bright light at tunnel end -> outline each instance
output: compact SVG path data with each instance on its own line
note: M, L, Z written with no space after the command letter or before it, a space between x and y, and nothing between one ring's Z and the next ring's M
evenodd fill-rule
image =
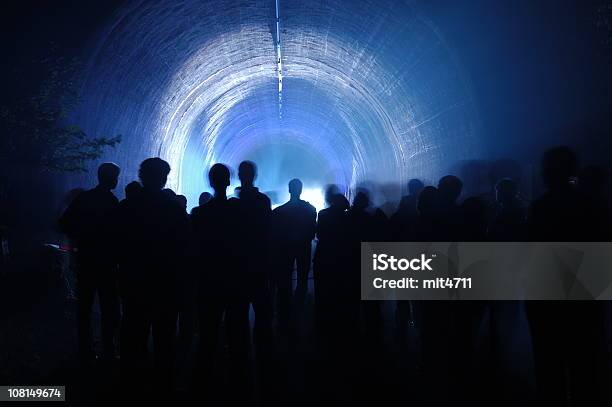
M320 211L325 205L322 191L313 187L329 183L351 186L371 181L404 185L410 177L434 180L445 174L447 164L479 156L479 121L462 71L435 26L420 15L417 2L351 0L346 2L287 0L256 2L216 2L155 0L124 9L108 25L108 32L92 54L75 120L91 134L130 134L111 158L133 175L137 170L136 162L152 155L166 159L172 168L167 185L196 205L200 193L208 187L201 171L219 161L233 166L269 145L295 146L309 153L297 161L308 163L313 155L321 165L298 168L309 175L300 177L314 181L302 196ZM262 192L283 191L286 187L280 175L298 166L292 161L272 154L256 161L262 173ZM158 43L160 47L145 47L141 45Z
M301 198L306 201L313 205L318 212L325 208L325 202L323 190L319 188L305 188L302 193Z
M324 193L322 189L317 187L311 188L304 188L300 197L300 199L306 201L316 208L317 213L321 210L325 208L325 202ZM285 203L285 201L277 202L272 205L273 209ZM287 200L289 197L287 193Z

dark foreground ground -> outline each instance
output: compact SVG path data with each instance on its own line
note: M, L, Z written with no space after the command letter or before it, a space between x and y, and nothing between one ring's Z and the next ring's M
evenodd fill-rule
M278 336L271 369L272 373L268 393L254 396L253 405L312 406L325 404L354 405L366 402L375 405L431 405L433 400L453 398L446 385L423 373L418 318L415 325L406 327L406 338L401 345L394 317L394 303L384 303L385 327L384 344L376 349L361 347L358 337L350 347L351 351L339 366L331 361L334 355L323 355L316 349L313 325L312 287L295 337ZM119 362L87 369L79 368L76 357L75 303L70 294L70 284L59 271L44 268L35 272L8 272L0 279L0 385L66 385L67 406L106 405L121 402ZM477 350L472 373L464 380L488 400L478 404L488 405L493 399L496 405L535 405L533 371L530 340L523 311L520 307L516 312L509 314L501 336L501 355L495 367L484 361L490 353L487 343L488 318L474 328L478 334L474 346ZM176 404L193 405L200 386L191 380L195 347L180 346L177 352ZM220 399L233 392L224 379L225 371L220 367L215 387ZM155 400L155 388L143 395L141 401ZM224 366L225 353L220 349L220 366Z

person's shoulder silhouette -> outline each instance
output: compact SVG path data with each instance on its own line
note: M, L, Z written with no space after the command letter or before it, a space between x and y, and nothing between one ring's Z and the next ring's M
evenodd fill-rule
M258 188L254 186L254 182L257 176L257 167L255 163L251 161L242 161L239 166L239 173L238 173L241 184L239 188L239 198L244 206L248 206L252 208L264 211L271 211L271 202L268 196L260 192Z
M173 261L172 256L176 254L178 249L182 247L186 238L188 221L183 210L176 200L176 195L169 189L164 189L170 169L169 164L160 158L149 158L142 162L138 173L142 184L142 190L132 199L126 200L119 214L119 221L123 232L123 238L129 240L122 245L131 259L141 263L148 263L157 268Z
M411 179L408 183L408 195L403 196L398 207L397 211L397 215L403 218L411 218L416 216L416 207L418 196L425 186L421 180L417 179Z
M370 199L369 192L363 189L357 190L357 192L353 201L353 205L349 208L347 213L348 231L348 235L352 241L356 242L367 241L372 241L370 237L373 233L373 228L374 224L372 214L367 210L370 206Z
M441 239L440 226L440 197L438 189L433 186L427 186L420 192L417 202L417 218L414 229L410 237L417 241L438 241Z
M228 167L222 164L218 163L213 165L209 171L208 177L211 187L215 190L215 195L209 200L198 208L192 215L192 220L195 234L197 239L200 243L202 252L208 254L210 261L214 261L227 262L222 253L229 253L234 245L235 236L238 219L238 200L234 198L227 199L226 191L230 184L230 171Z
M302 182L298 179L293 179L289 182L288 189L289 187L290 200L284 204L279 206L273 210L274 234L278 240L285 240L287 243L299 241L310 241L314 237L316 222L316 209L309 203L300 199L303 188Z
M391 216L390 223L390 230L392 239L398 241L406 241L414 239L414 232L418 214L417 205L419 196L425 186L421 180L417 179L411 179L408 183L408 195L403 196L395 213Z
M440 222L439 221L441 238L446 241L457 241L460 237L461 232L460 230L462 221L461 218L461 212L457 201L463 189L463 182L457 177L452 175L448 175L440 178L438 185L438 194Z
M126 185L124 190L125 192L125 198L126 200L135 199L142 190L142 185L137 181L132 181Z
M350 204L344 195L338 192L334 192L333 190L328 190L326 194L326 200L329 206L326 208L321 210L318 215L317 232L317 238L319 239L320 243L327 240L338 240L347 234L346 222L347 211L350 207Z
M103 252L108 249L110 229L110 218L119 201L112 191L117 186L120 169L115 163L104 163L98 167L98 184L95 188L81 192L72 202L59 220L60 229L76 242L81 253L81 257L91 254L93 256L104 256Z

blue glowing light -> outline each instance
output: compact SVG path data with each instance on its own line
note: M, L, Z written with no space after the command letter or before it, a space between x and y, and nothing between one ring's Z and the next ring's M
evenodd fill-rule
M291 0L245 1L158 0L132 3L119 12L94 47L83 88L83 103L76 119L91 134L124 134L124 142L108 156L124 168L123 174L136 174L138 163L147 156L162 156L172 167L168 186L187 196L192 206L201 191L209 189L204 175L213 162L224 162L235 168L242 159L259 158L261 190L284 190L296 167L311 168L314 161L319 172L309 185L336 183L351 187L364 180L405 183L412 176L435 179L453 162L478 156L478 122L465 79L444 41L430 22L420 16L417 5L393 0L319 1ZM284 155L257 153L271 146L291 152ZM313 192L313 200L319 202L318 193Z

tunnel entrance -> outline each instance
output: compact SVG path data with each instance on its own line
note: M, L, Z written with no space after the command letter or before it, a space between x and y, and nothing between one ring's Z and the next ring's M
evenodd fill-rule
M263 189L277 189L281 183L275 167L301 162L305 170L320 174L321 167L311 168L309 162L317 162L328 172L314 177L321 182L340 182L350 187L367 180L404 184L411 177L433 180L444 174L453 163L480 156L480 130L466 78L437 29L419 13L417 4L383 0L374 8L365 0L338 2L306 2L295 0L253 2L236 0L203 2L190 0L168 6L169 0L157 0L124 7L97 42L85 75L82 104L76 118L88 134L124 134L122 145L103 158L117 162L127 174L136 174L139 162L150 156L160 156L172 165L168 186L189 197L191 206L205 187L204 174L214 162L223 162L235 168L247 154L258 154ZM291 156L296 145L309 146L312 156L266 162L277 154ZM269 153L256 153L268 145ZM280 152L278 145L291 146ZM282 52L278 53L279 32Z

